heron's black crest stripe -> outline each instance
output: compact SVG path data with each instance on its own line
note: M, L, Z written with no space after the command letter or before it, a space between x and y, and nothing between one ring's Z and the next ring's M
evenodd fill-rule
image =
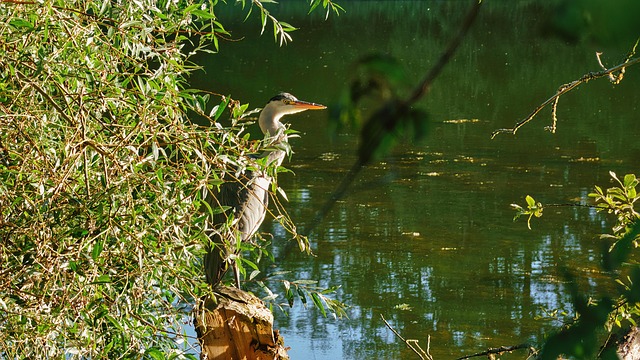
M286 100L295 101L297 100L294 96L288 93L284 92L283 92L276 95L269 100L269 102L276 101Z

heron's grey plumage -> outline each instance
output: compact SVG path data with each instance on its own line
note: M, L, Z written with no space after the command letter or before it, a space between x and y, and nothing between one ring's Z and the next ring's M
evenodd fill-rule
M208 194L207 201L213 210L221 206L229 208L224 212L213 216L213 223L219 225L225 224L231 219L230 226L220 226L210 234L211 243L205 256L204 263L207 282L213 287L220 282L232 263L235 265L234 255L238 255L239 242L248 242L257 231L265 217L268 204L269 190L272 179L270 175L261 170L246 170L238 175L237 179L225 180L217 193ZM280 166L286 155L287 138L284 125L280 121L282 116L299 112L309 109L324 109L322 105L301 101L286 93L282 93L273 97L262 110L259 119L259 124L269 143L269 149L259 157L267 157L266 164L270 166ZM239 287L239 276L236 269L236 282Z

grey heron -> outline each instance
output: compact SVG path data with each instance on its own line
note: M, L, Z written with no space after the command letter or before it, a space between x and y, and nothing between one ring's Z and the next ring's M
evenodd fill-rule
M217 193L208 195L207 200L213 209L221 207L226 209L225 213L214 215L213 222L219 225L225 224L231 219L229 226L223 226L211 234L211 241L204 259L204 264L207 281L213 288L220 282L231 265L234 269L236 286L240 288L240 282L236 259L240 242L249 242L264 220L268 203L269 189L272 179L270 175L260 170L250 171L246 170L241 180L224 182ZM286 155L287 137L284 124L280 120L283 116L309 110L326 109L324 105L299 100L291 94L281 93L272 98L261 111L258 122L268 144L268 149L259 157L266 158L267 164L275 167L280 166Z

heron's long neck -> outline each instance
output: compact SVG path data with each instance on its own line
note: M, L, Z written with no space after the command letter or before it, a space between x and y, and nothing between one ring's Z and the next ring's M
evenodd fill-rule
M284 133L285 127L279 120L284 114L279 114L271 108L267 107L260 112L259 120L259 124L262 131L266 136L275 138L268 140L273 148L264 152L260 157L269 157L269 163L273 163L276 166L280 166L286 155L286 151L283 149L279 149L279 145L287 141L287 135Z
M283 114L278 114L274 109L267 106L261 111L259 118L259 124L262 131L265 135L274 136L280 132L284 129L284 125L279 121Z

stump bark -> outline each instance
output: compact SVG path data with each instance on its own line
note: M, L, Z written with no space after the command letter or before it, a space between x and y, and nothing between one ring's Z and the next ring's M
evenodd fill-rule
M262 301L253 295L236 288L219 285L214 288L215 298L207 298L201 301L195 312L195 327L201 347L201 360L282 360L289 359L283 340L277 330L273 331L273 316L271 312Z
M623 337L622 341L618 344L617 353L621 360L636 360L640 359L640 328L634 327Z

